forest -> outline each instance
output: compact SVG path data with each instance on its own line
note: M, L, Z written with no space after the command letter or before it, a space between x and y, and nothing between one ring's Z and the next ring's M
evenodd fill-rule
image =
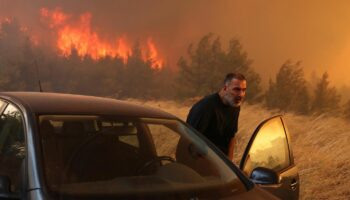
M247 77L248 87L246 102L250 104L258 103L269 109L277 109L283 112L289 112L306 115L312 115L325 113L350 119L350 101L342 98L338 89L332 86L329 74L325 71L321 77L317 78L311 82L305 78L302 62L287 60L282 63L275 77L270 79L267 87L262 87L261 80L263 75L257 73L252 66L253 61L249 56L238 39L233 38L227 44L223 44L220 36L210 33L188 45L187 51L178 59L177 66L169 66L165 63L162 67L154 68L154 59L143 60L140 45L137 41L133 48L133 54L128 57L127 62L123 58L106 56L99 59L94 59L88 56L80 56L73 46L69 56L62 55L50 44L36 44L25 30L20 26L19 22L14 19L0 22L0 91L38 91L53 92L72 93L99 96L106 96L121 99L132 98L150 100L158 99L165 100L176 100L181 101L191 98L204 96L219 90L223 83L223 77L230 72L241 72Z

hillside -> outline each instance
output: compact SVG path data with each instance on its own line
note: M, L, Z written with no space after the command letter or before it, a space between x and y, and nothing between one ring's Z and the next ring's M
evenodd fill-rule
M347 178L350 177L350 124L345 120L324 115L318 116L301 116L285 113L284 117L291 135L295 161L299 169L301 186L301 199L350 199L350 180ZM242 133L252 133L259 123L265 119L281 113L267 110L257 105L246 105L242 107L239 125L239 131L237 134L237 142L235 154L235 158L240 158L246 146L250 136ZM144 104L153 107L159 108L175 115L184 120L186 118L188 111L194 100L190 100L181 104L171 101L149 101L145 102L130 100L139 104Z

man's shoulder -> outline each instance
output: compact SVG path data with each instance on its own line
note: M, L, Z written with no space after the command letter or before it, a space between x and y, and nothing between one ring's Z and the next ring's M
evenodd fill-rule
M219 94L210 94L212 95L205 96L205 97L201 99L192 106L187 117L187 118L186 122L190 124L195 127L197 127L198 124L197 124L200 119L202 119L200 120L206 119L211 116L211 114L215 108L215 101L217 101L216 98L220 98L217 96L215 96Z
M193 107L210 107L216 104L218 100L219 97L217 93L215 93L204 97L194 104Z

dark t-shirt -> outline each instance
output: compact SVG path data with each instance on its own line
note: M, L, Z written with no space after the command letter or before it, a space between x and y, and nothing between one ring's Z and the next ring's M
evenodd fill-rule
M226 154L228 154L228 150L231 139L232 139L237 131L238 127L238 120L240 109L240 107L233 107L223 104L218 93L216 93L205 97L195 104L194 104L189 113L186 121L189 124L205 136L224 152Z

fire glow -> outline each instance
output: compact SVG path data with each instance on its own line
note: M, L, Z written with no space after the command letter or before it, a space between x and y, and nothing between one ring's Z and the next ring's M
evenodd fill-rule
M71 19L74 17L63 12L58 8L49 11L47 8L41 8L40 13L44 21L48 24L50 28L56 31L57 35L57 40L56 45L61 55L66 56L71 56L73 47L75 49L80 57L90 56L92 59L97 60L106 57L118 58L122 59L124 63L127 63L129 57L133 54L131 44L128 40L126 35L119 37L112 41L108 41L101 38L98 33L92 30L91 23L92 14L88 13L85 13L79 16L79 19L74 21ZM162 69L164 61L160 56L157 48L152 38L150 36L145 43L140 45L142 56L142 60L151 62L151 67L155 69Z

